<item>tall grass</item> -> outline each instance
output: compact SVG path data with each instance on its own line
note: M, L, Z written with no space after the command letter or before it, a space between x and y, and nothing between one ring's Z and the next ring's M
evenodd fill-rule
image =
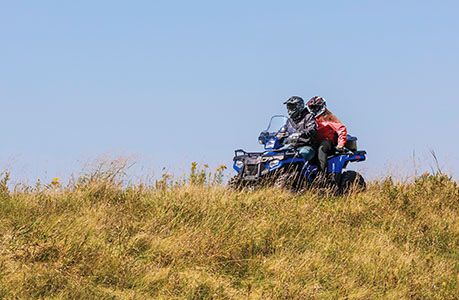
M167 175L152 186L143 185L125 186L120 179L121 169L114 173L111 167L78 178L64 188L56 179L49 185L8 189L7 174L0 181L0 298L11 299L45 298L62 299L332 299L338 298L357 299L387 298L392 299L457 299L459 294L459 188L455 181L442 174L422 175L413 182L402 184L387 180L371 183L367 192L340 197L326 196L312 190L300 195L272 189L248 192L233 192L221 185L221 174L212 175L195 165L190 177L180 182L175 182Z

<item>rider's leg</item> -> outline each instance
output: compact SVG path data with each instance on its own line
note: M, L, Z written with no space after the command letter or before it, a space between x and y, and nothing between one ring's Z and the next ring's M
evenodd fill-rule
M331 141L325 140L323 141L322 141L318 149L318 153L319 165L320 170L324 172L326 171L328 162L328 157L331 153L333 149L333 145Z
M299 148L298 149L298 150L300 154L306 161L310 161L315 155L315 150L310 146L304 146Z

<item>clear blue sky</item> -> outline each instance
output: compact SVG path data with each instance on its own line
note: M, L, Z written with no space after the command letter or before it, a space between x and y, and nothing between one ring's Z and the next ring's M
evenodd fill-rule
M360 139L360 145L369 151L368 161L361 165L369 176L381 175L387 171L412 168L412 152L425 168L433 164L427 152L434 148L443 167L457 175L459 171L458 137L459 125L459 4L455 1L146 1L0 1L0 115L3 129L0 144L0 166L12 169L15 175L33 180L38 177L65 176L77 170L83 162L102 154L134 155L147 170L165 167L177 173L184 171L193 160L212 164L231 163L234 148L258 149L257 136L271 115L284 112L283 101L291 95L326 97L330 107Z

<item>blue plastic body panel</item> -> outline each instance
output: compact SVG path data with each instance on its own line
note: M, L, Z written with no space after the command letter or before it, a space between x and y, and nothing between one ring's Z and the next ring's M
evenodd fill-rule
M330 173L342 173L342 170L346 167L349 162L363 161L367 159L366 158L365 154L342 154L344 155L339 155L329 158L327 172Z

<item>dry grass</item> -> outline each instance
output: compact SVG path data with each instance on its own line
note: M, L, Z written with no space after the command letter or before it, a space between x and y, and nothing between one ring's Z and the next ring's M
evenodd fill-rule
M25 187L12 191L7 190L5 179L0 186L0 298L11 299L47 298L58 299L333 299L457 299L459 294L459 190L456 183L442 174L421 176L414 183L398 184L387 180L370 184L368 192L342 197L324 197L313 191L299 196L276 190L264 190L253 192L232 192L219 185L207 185L195 169L193 183L170 184L167 177L154 187L142 186L123 187L110 172L99 170L97 174L82 177L66 188L55 182L49 186Z

